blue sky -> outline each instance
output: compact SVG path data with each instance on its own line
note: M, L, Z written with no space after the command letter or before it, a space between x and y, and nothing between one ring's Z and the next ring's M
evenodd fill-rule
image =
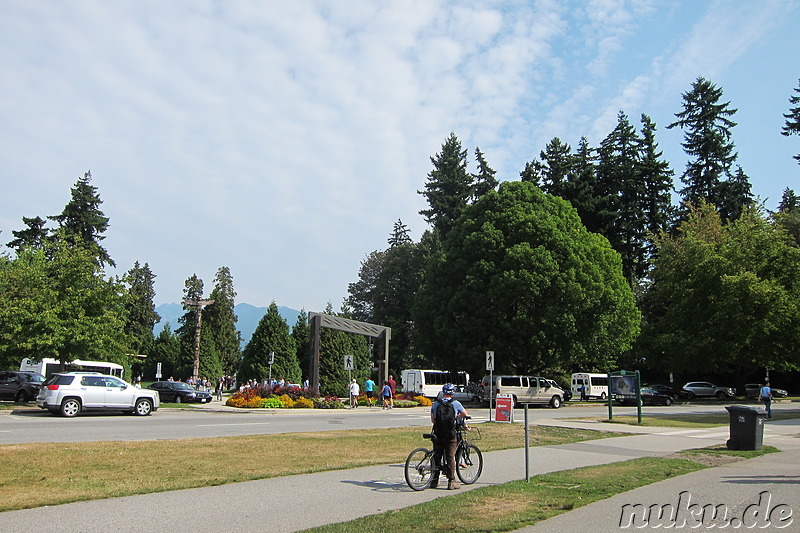
M787 186L800 192L800 168L791 157L800 152L800 138L779 135L800 73L800 4L797 0L523 1L494 2L380 1L77 1L1 0L0 5L0 227L2 244L11 240L25 217L60 214L77 179L90 168L111 224L104 242L122 275L135 261L148 262L156 276L157 304L180 301L185 279L197 273L209 293L218 267L230 267L240 302L321 311L329 301L338 309L366 254L385 247L394 222L401 218L416 241L427 226L418 213L427 206L421 194L433 156L453 131L472 155L478 146L501 180L517 180L520 171L555 135L575 147L583 134L596 146L613 128L620 109L637 125L642 112L656 121L659 145L678 176L685 166L680 130L665 130L681 107L681 95L699 75L713 81L737 111L733 138L755 193L773 209Z

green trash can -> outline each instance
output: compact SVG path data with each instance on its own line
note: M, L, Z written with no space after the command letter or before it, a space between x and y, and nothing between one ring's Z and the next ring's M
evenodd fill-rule
M763 442L763 435L764 421L766 417L766 412L755 407L742 405L732 405L726 407L730 415L730 437L726 444L728 449L733 450L758 450L762 448Z

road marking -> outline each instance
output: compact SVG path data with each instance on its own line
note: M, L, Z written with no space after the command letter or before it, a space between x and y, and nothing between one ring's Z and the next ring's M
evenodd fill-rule
M682 430L665 432L661 432L657 433L658 435L667 436L679 435L692 433L696 433L704 431L704 429L690 429L686 430Z
M270 425L270 422L260 422L256 423L237 423L215 424L207 424L199 425L196 427L214 427L237 426L243 426L266 425Z

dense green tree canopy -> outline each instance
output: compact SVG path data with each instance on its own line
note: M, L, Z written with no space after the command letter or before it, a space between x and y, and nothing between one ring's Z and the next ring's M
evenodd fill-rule
M800 288L800 251L786 232L778 224L773 224L756 209L747 209L738 220L724 224L713 205L701 203L681 226L678 236L664 234L657 240L658 255L653 272L653 283L645 298L646 323L640 343L652 366L698 376L704 373L732 371L742 376L765 369L794 370L800 367Z
M131 350L136 354L148 354L154 341L153 330L155 325L161 318L155 310L154 299L155 295L154 284L155 276L146 262L142 267L138 261L126 274L123 280L128 288L127 297L125 305L127 313L125 330L131 340Z
M14 260L0 262L0 362L7 367L19 366L20 358L27 357L37 360L43 357L50 357L65 362L80 359L111 361L126 365L130 342L125 333L125 287L115 279L106 279L93 254L79 243L57 239L48 244L48 250L22 250Z
M430 159L434 167L429 174L424 191L419 191L427 200L429 208L419 212L435 229L445 235L449 232L453 225L469 202L474 193L473 184L473 176L467 171L467 150L463 149L461 143L453 132L443 144L440 153Z
M530 182L506 182L470 207L444 242L442 253L430 262L413 311L418 347L431 363L449 369L482 373L485 350L495 350L499 372L537 372L545 369L612 368L617 356L630 348L639 328L639 317L631 290L622 275L620 257L603 237L587 232L574 209L564 200L544 193Z

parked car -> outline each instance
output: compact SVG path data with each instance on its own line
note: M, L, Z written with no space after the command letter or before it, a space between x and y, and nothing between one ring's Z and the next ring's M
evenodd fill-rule
M0 400L12 400L21 403L35 400L39 392L39 388L45 379L41 374L35 372L15 371L4 371L0 373Z
M733 398L736 394L735 388L729 387L718 386L708 382L689 382L684 385L683 388L688 394L688 398L701 397L715 397L719 399Z
M547 380L551 385L551 386L562 390L563 394L563 401L570 401L573 395L569 387L563 387L554 380L548 379Z
M493 375L493 383L490 383L490 376L484 376L482 382L484 393L483 401L489 401L488 393L493 392L493 398L500 394L507 394L512 395L512 406L521 403L548 405L554 408L559 408L564 400L564 391L548 379L542 377L511 375Z
M672 395L662 393L650 387L642 387L640 390L640 394L642 405L658 405L671 406L674 402ZM636 396L631 396L621 397L617 396L617 400L620 404L635 405L636 403Z
M147 388L157 391L162 402L182 403L186 402L207 403L212 401L212 396L210 392L198 390L192 386L184 382L159 381L151 384Z
M751 383L745 385L745 394L746 398L759 399L762 386L761 384L755 384ZM786 390L777 388L771 387L773 398L780 398L787 397L788 393Z
M671 396L675 400L683 398L689 398L690 396L688 391L681 389L677 389L667 385L659 384L652 384L647 387L653 389L662 394L666 394Z
M37 406L54 414L60 414L66 417L73 417L83 411L100 411L107 410L122 411L142 416L149 415L159 408L159 397L157 392L146 389L140 389L117 377L93 372L67 372L52 374L42 385L36 400Z

